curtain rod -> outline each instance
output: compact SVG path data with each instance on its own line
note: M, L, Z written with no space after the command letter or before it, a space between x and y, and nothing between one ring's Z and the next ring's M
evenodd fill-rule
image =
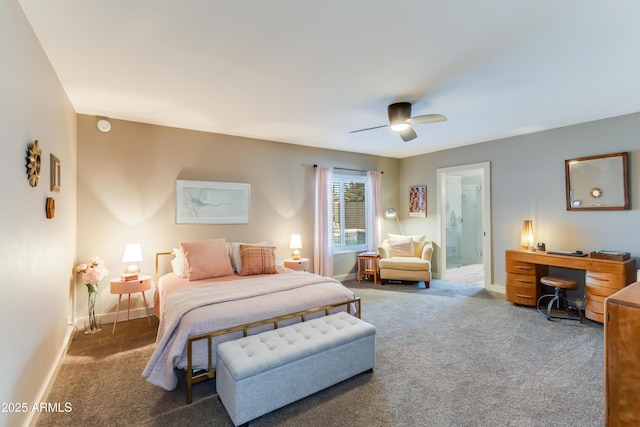
M345 170L349 171L362 172L367 172L367 170L356 169L339 167L333 167L333 169ZM318 166L316 163L312 166L315 168L319 167ZM381 175L382 174L385 172L381 171Z

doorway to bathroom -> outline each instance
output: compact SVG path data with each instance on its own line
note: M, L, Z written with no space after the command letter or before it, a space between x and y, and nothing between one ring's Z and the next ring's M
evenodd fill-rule
M437 169L438 185L438 224L441 236L440 256L438 261L441 278L484 287L491 284L491 239L490 220L491 216L490 193L490 162Z

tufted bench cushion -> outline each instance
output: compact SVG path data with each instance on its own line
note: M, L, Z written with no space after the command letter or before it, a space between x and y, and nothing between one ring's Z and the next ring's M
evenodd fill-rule
M218 394L235 425L244 423L365 371L372 370L375 364L375 326L343 312L319 318L223 343L217 346L216 386Z

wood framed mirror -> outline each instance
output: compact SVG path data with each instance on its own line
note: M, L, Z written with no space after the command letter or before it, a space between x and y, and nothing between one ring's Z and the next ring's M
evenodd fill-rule
M616 153L565 160L566 200L566 210L630 210L628 183L628 152Z

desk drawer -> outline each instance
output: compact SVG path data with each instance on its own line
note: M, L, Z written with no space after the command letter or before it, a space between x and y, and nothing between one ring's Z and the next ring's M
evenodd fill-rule
M604 302L594 299L587 297L586 300L585 313L585 317L592 320L602 323L604 323Z
M506 267L505 269L507 273L525 274L536 275L536 264L524 262L507 258L506 261Z
M618 289L605 287L591 284L588 283L589 279L587 275L587 283L585 289L586 302L585 309L585 317L592 320L602 323L604 323L604 312L605 300L608 296L612 295L618 291ZM607 274L605 273L595 273L598 274Z
M536 276L527 275L521 274L507 273L506 300L517 304L531 306L536 306L538 295L538 289Z
M604 302L604 299L609 296L612 295L618 291L618 289L599 286L595 286L587 283L585 289L585 293L586 297L602 302Z
M618 290L625 287L625 279L624 275L613 273L603 272L587 271L586 276L585 283L594 287L601 287L614 289Z

